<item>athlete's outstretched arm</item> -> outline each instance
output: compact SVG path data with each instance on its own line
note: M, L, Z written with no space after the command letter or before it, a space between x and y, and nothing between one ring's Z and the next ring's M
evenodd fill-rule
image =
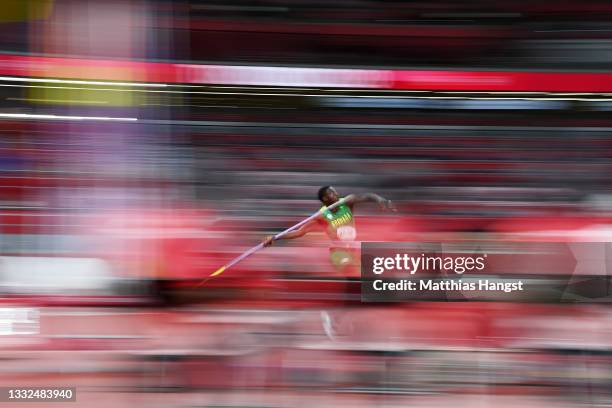
M279 238L279 240L292 239L298 238L303 236L310 232L320 229L320 225L317 220L312 220L305 224L297 230L291 231ZM272 245L273 241L274 241L273 236L268 236L262 241L265 247Z
M367 202L373 202L377 203L382 210L387 211L397 211L391 200L386 199L377 194L373 193L366 193L362 194L351 194L345 198L348 205L353 205L358 203Z

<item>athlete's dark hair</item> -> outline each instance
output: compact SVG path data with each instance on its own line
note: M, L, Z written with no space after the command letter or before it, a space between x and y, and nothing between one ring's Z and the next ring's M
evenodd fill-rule
M331 186L327 185L329 186L324 186L319 189L317 195L319 200L321 201L324 196L331 187Z

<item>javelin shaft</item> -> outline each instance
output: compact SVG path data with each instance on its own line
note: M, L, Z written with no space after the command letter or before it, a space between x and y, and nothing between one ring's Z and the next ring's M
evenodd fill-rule
M227 269L238 263L254 253L258 251L264 247L263 243L258 244L258 245L251 248L232 260L209 276L212 277L220 274ZM304 225L312 220L316 218L321 215L323 208L305 219L289 228L277 234L273 238L273 240L277 240L281 238L288 233ZM346 200L342 198L335 203L325 208L330 210L342 204Z
M264 243L260 243L240 255L234 259L224 266L225 269L227 269L241 261L264 247ZM320 212L317 212L299 223L277 234L273 238L273 240L277 240L281 238L288 233L300 227L318 216Z

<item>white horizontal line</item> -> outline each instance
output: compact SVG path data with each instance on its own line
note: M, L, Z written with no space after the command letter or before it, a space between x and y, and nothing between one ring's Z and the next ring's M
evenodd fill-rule
M0 118L30 119L37 119L42 120L46 119L55 120L88 120L111 121L137 121L137 118L123 117L96 117L74 116L57 115L47 114L28 114L6 113L0 113Z
M88 91L101 91L134 92L175 94L200 95L235 95L258 96L299 97L332 98L345 98L378 99L424 99L439 100L450 99L495 100L515 99L530 100L547 100L602 101L606 101L605 99L571 98L556 99L534 98L507 98L483 97L439 96L435 95L431 96L417 96L404 93L404 95L398 96L386 94L380 95L359 95L343 93L337 94L285 93L236 92L206 91L188 91L154 90L116 89L102 88L84 88L53 86L29 85L20 85L0 84L0 87L14 87L75 90ZM561 93L539 92L475 92L453 91L445 91L440 94L489 94L544 95L558 96L565 95L611 95L608 93ZM159 104L162 106L176 106L172 105Z

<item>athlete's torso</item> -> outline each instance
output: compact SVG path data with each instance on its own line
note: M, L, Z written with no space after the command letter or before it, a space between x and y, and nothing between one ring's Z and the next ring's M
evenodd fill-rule
M340 204L333 212L322 206L323 219L326 226L326 231L329 238L335 241L354 241L356 238L356 232L353 212L350 206L346 204Z

